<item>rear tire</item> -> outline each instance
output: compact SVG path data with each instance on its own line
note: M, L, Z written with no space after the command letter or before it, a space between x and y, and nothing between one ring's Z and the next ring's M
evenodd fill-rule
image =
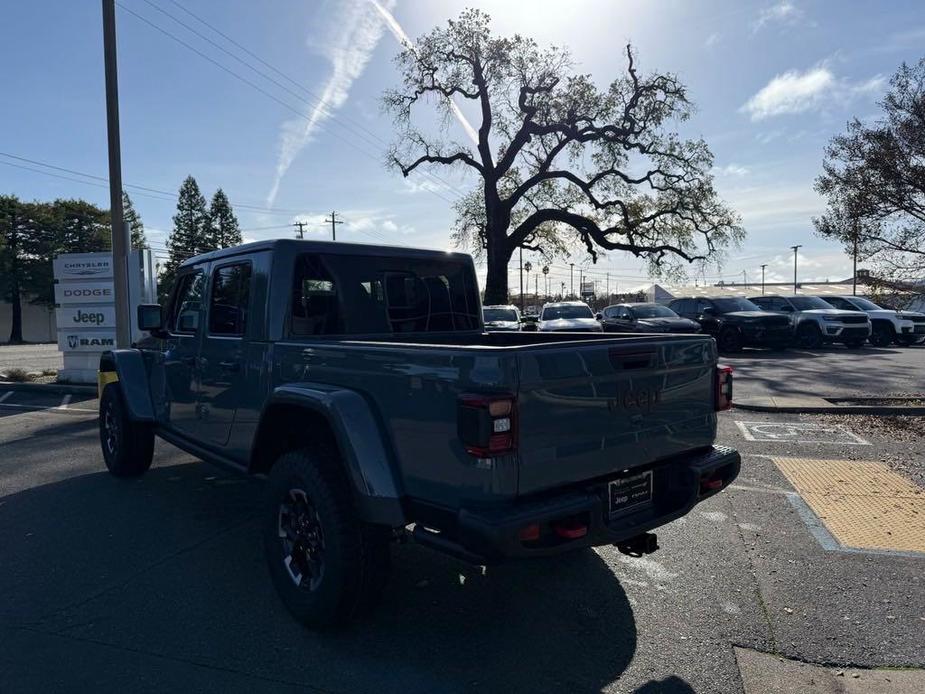
M888 324L879 322L874 324L871 335L869 339L872 345L882 348L890 345L894 338L894 329Z
M131 421L118 382L106 385L100 400L99 427L101 446L105 463L110 473L117 477L137 477L143 475L150 467L153 459L154 437L153 428L150 423Z
M270 471L263 513L263 534L265 554L271 578L285 606L295 619L310 628L325 628L342 624L370 611L378 602L387 581L390 567L390 528L363 523L358 518L348 481L336 455L325 451L302 449L283 454Z
M742 349L742 339L738 330L734 328L725 328L720 333L717 339L719 351L724 352L740 352Z

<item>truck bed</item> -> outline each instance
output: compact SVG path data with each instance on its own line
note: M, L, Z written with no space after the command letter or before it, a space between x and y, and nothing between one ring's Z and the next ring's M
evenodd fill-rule
M715 342L706 335L622 335L583 333L531 333L527 332L397 336L391 339L308 340L275 344L276 382L306 381L350 388L362 393L376 410L397 457L406 491L410 497L448 499L457 504L535 494L551 488L612 475L622 470L645 466L667 457L711 445L715 432L714 392L716 353ZM468 393L505 393L516 399L517 454L497 457L483 470L463 448L456 432L459 396Z

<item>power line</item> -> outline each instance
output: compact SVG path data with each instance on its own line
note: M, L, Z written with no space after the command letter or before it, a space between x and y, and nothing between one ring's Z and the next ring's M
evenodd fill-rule
M305 120L309 118L299 109L284 101L247 78L234 71L159 25L121 3L115 3L123 10L186 48L205 60L297 115L300 119ZM318 128L335 137L362 154L378 162L379 158L358 146L348 139L324 127L320 124L315 124ZM446 198L437 191L431 189L427 190L451 205L457 201Z
M175 0L169 0L173 5L252 58L262 65L311 97L315 102L315 108L329 117L336 124L355 133L358 129L380 144L388 146L388 142L366 127L359 121L346 114L333 111L326 105L325 99L262 58L258 55L222 31ZM200 34L190 27L148 0L144 0L145 2L194 33L253 70L252 66ZM446 186L448 191L461 196L460 192L451 190L453 186L447 181L431 171L426 171L422 169L420 174ZM337 121L342 119L352 124L352 128L342 123ZM363 138L375 146L368 138ZM274 80L274 84L279 84Z

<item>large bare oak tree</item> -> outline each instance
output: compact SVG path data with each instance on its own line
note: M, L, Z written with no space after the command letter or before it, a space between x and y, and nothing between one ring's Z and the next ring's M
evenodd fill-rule
M703 139L685 140L669 127L688 118L691 108L684 85L672 74L641 74L632 48L626 46L626 71L601 89L589 75L576 73L568 52L556 47L542 48L525 36L497 37L491 33L488 14L466 9L460 17L422 37L414 46L406 46L396 59L402 78L401 88L385 92L383 99L399 134L389 159L406 177L422 167L430 170L459 165L476 172L480 185L457 203L456 239L483 251L487 259L486 304L507 302L507 266L514 251L521 247L549 253L577 242L595 261L600 250L626 251L649 261L652 271L716 257L723 249L745 237L736 215L717 197L712 179L713 156ZM466 113L477 113L475 143L465 144L447 138L457 103ZM434 105L444 118L431 132L417 126L417 106Z

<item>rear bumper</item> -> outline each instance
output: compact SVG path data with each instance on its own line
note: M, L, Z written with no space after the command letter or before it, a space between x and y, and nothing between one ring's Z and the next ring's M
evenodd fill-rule
M608 492L607 480L590 484L585 488L535 500L525 501L500 509L482 510L464 509L459 512L455 532L442 534L444 541L457 546L474 561L481 563L494 563L505 559L552 555L578 548L618 543L684 516L698 503L727 487L737 477L740 467L740 455L730 447L716 446L706 451L667 459L652 465L632 470L629 474L634 475L648 469L652 470L652 501L639 507L626 509L610 517L607 512ZM587 534L578 538L560 537L551 527L564 519L572 519L587 526ZM532 541L520 540L521 529L537 523L542 531L540 538ZM701 491L701 480L718 480L715 490Z

